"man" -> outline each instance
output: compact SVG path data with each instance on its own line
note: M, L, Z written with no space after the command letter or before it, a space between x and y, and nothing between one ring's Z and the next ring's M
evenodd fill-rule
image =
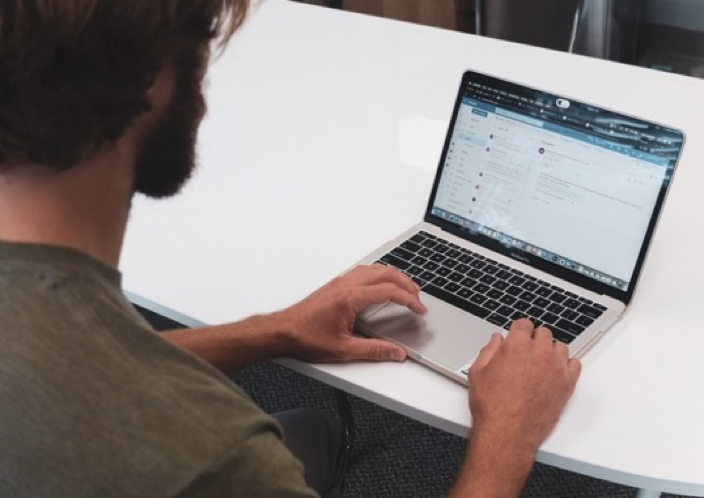
M3 0L0 4L0 335L3 345L0 352L0 496L164 496L316 496L337 496L340 487L334 479L339 442L334 427L323 418L314 422L325 425L323 450L300 436L310 429L297 413L274 420L261 412L221 373L270 358L288 356L308 361L405 360L405 351L395 344L351 335L356 313L374 303L392 301L424 314L418 287L400 272L378 265L353 269L288 309L220 326L156 335L122 296L117 266L133 194L163 197L176 193L192 171L196 132L204 110L201 86L212 41L226 42L245 18L246 0ZM517 497L531 468L537 448L553 428L578 379L580 366L544 327L534 330L529 320L516 321L505 339L497 333L483 350L469 374L473 427L467 457L450 496ZM286 445L306 464L305 470Z

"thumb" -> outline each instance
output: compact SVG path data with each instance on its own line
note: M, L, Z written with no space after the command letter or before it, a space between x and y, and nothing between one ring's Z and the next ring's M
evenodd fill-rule
M499 333L494 333L491 337L490 341L483 347L476 359L474 364L475 368L482 368L488 364L492 359L502 344L503 342L503 336Z
M347 342L345 346L345 353L350 360L394 361L399 362L405 360L407 354L404 348L397 344L386 340L369 338L351 337Z

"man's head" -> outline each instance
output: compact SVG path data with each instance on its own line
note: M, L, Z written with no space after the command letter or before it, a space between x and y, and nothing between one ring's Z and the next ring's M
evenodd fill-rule
M28 165L38 165L58 171L70 168L99 149L116 143L138 116L150 109L149 91L159 73L170 66L175 77L170 103L140 140L134 182L134 190L158 197L176 192L188 176L193 163L195 135L204 110L201 83L211 39L226 41L242 21L247 7L247 0L0 0L0 173Z

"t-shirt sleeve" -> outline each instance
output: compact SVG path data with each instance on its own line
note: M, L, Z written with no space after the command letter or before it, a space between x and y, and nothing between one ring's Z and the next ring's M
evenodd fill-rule
M223 460L198 476L192 483L177 496L181 498L224 498L237 497L260 498L318 498L318 494L306 485L303 475L303 466L288 450L279 438L271 432L254 433L248 440L239 443Z

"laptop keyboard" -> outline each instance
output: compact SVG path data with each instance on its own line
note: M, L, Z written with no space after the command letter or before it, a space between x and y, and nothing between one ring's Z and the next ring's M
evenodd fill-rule
M552 331L554 339L569 344L607 309L599 304L471 251L426 232L420 231L380 258L379 262L397 268L411 277L426 293L474 315L498 327L508 329L513 320L523 317L531 318L536 327L543 324Z

